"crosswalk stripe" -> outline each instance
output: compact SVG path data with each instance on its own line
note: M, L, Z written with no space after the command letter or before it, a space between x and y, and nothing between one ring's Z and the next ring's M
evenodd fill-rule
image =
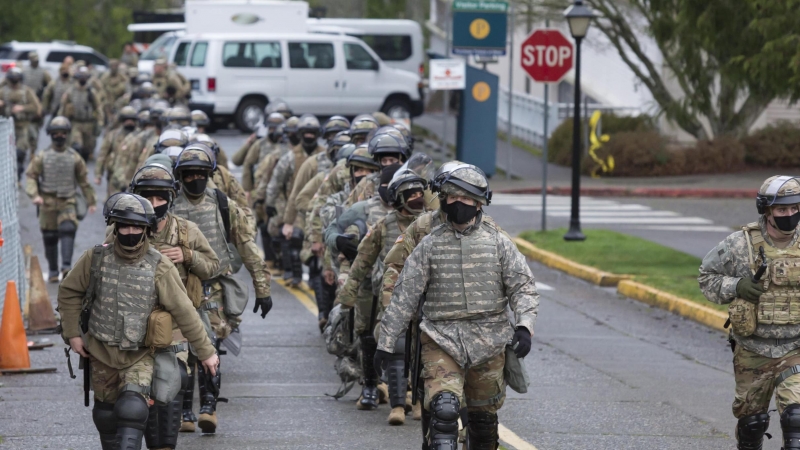
M669 211L627 211L623 210L621 211L581 211L581 217L680 217L680 214ZM547 215L554 217L570 217L570 211L555 211Z
M536 281L535 284L538 291L554 291L555 289L551 286L547 284L540 282Z
M670 217L658 218L624 217L586 217L585 219L581 216L581 222L588 224L631 224L636 225L651 224L658 225L662 224L666 225L671 224L675 225L680 224L691 224L700 225L713 224L712 220L696 217Z
M674 226L664 225L666 226L652 226L636 227L634 228L661 231L669 231L692 232L733 232L734 230L730 227L710 225L702 226L682 226L678 225Z
M587 206L581 205L580 210L582 211L651 211L652 209L643 205L633 204L627 205L585 205ZM518 205L513 206L509 205L514 209L520 211L541 211L542 206L538 205ZM547 205L547 211L571 211L571 207L567 205L557 205L555 206Z

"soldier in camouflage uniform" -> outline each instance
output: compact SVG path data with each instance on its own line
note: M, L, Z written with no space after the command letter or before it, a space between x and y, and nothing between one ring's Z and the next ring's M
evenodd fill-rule
M109 69L100 76L99 80L105 90L106 96L106 102L107 108L105 112L110 117L116 113L114 106L117 100L126 94L129 83L128 77L119 68L120 62L116 59L111 59L109 63Z
M247 196L242 186L226 166L221 165L216 158L221 154L218 143L205 134L195 134L188 139L192 143L200 143L205 145L213 150L216 162L215 168L212 174L212 180L216 187L218 188L230 198L234 200L245 213L250 222L255 223L252 211L247 204Z
M132 192L148 199L154 207L157 225L153 235L150 239L152 245L175 264L181 280L194 307L199 309L203 299L202 282L211 278L219 270L219 259L196 224L173 214L169 210L176 196L175 183L170 166L149 162L133 177L130 188ZM192 411L192 403L196 374L197 354L195 348L190 348L177 354L182 370L186 372L187 384L182 392L166 406L151 407L146 436L149 448L175 447L178 431L194 431L197 420ZM188 341L177 329L173 335L173 345L183 345ZM206 311L198 309L198 313L205 324L209 323ZM200 386L200 397L205 395L205 383L201 379ZM208 333L212 332L208 324Z
M255 173L256 166L270 154L279 150L280 142L283 138L282 133L277 132L278 127L285 123L285 119L282 114L275 112L268 115L265 120L267 136L253 141L248 140L250 144L244 160L242 178L242 184L246 191L251 195L255 187Z
M87 179L87 170L83 159L72 149L67 146L67 137L72 129L68 119L61 117L54 117L48 126L47 132L51 137L52 143L50 147L36 154L27 169L25 190L27 194L39 208L39 223L43 238L46 258L49 266L49 282L58 282L59 275L58 256L58 245L61 241L62 276L70 270L78 223L76 207L76 185L80 187L88 205L89 212L94 213L96 200L94 190Z
M337 298L344 309L348 309L357 305L359 290L364 288L372 294L368 305L360 304L355 313L360 317L355 321L367 324L366 333L372 334L377 320L382 311L379 304L379 299L383 269L383 259L398 238L418 215L424 212L424 203L423 192L427 185L427 180L404 166L393 177L388 186L388 197L393 210L371 227L358 247L358 253L350 269L347 280ZM388 386L391 409L388 419L389 425L401 425L405 422L406 406L407 379L404 375L405 369L403 358L396 358L389 362L387 369ZM405 351L405 337L400 337L395 346L395 355L402 355ZM368 275L373 280L370 286L362 286ZM375 355L364 352L363 356L365 361Z
M234 201L227 198L220 190L207 187L209 179L214 168L213 151L203 144L190 144L178 156L174 170L177 179L181 182L182 188L173 206L173 214L196 223L220 259L220 268L211 279L203 283L205 295L201 308L208 311L211 326L219 339L225 339L239 326L247 297L247 288L231 276L239 269L238 258L251 274L256 293L256 310L262 308L262 319L272 307L270 291L270 273L255 244L253 230L242 211ZM217 427L216 400L208 393L201 398L200 416L198 424L204 433L214 433ZM233 291L245 292L234 297Z
M407 143L399 132L395 129L391 127L386 127L377 131L369 141L368 148L375 161L383 167L398 163L402 164L407 161L410 155L410 150ZM368 199L374 196L378 188L376 175L364 179L358 183L350 194L344 205L349 206L357 202Z
M265 121L273 113L277 113L283 116L286 121L293 116L292 112L287 103L277 98L275 101L269 103L265 108ZM232 157L232 161L235 165L240 166L244 163L250 147L257 139L261 139L267 137L266 135L259 135L253 132L245 143Z
M186 98L189 93L189 90L180 77L173 71L168 68L166 60L160 57L155 63L153 67L153 77L152 82L159 97L168 101L170 105L182 104L186 102Z
M165 403L172 399L151 398L161 390L151 390L151 384L159 389L164 376L172 379L180 373L153 375L156 358L174 356L175 349L170 346L156 350L145 345L146 332L149 316L156 306L167 312L180 331L193 345L207 370L215 374L218 363L216 353L170 259L153 248L147 238L155 228L154 208L143 197L121 192L107 201L104 210L107 223L115 225L113 244L96 247L85 252L59 287L58 302L62 320L62 336L74 352L91 361L91 379L95 397L92 415L104 450L139 450L148 419L149 403L153 399ZM81 325L82 308L88 304L91 312L86 323ZM85 335L81 326L89 328Z
M40 101L43 97L44 91L52 80L51 75L44 68L40 66L38 52L28 52L29 65L23 69L23 83L35 92ZM38 136L43 123L44 111L42 108L37 116L31 120L28 133L30 144L30 148L34 150L38 149Z
M43 115L51 115L55 116L60 108L60 102L64 94L74 83L71 77L69 66L62 64L59 69L59 76L50 82L44 91L42 99Z
M103 104L99 95L88 83L91 75L86 67L81 67L74 75L76 83L63 94L60 104L59 114L68 118L73 124L73 128L71 144L81 155L87 161L94 156L94 150L96 146L96 139L102 129L104 122Z
M107 178L107 199L114 193L124 191L127 186L124 177L118 176L112 178L112 174L117 170L117 167L124 166L131 156L124 153L135 153L135 149L122 149L123 143L130 134L136 132L138 121L137 111L132 106L126 106L119 111L118 120L122 126L106 133L101 144L99 155L95 167L95 184L100 185L104 174Z
M201 110L191 110L190 115L192 120L192 124L196 129L197 134L207 134L212 132L211 125L211 121L206 113ZM215 151L217 152L216 157L218 165L223 167L228 168L228 158L226 152L217 144Z
M498 429L497 410L502 406L505 396L504 368L507 343L510 339L516 356L522 358L529 352L538 305L538 296L530 269L512 241L497 229L481 219L481 209L492 199L487 180L479 171L469 168L451 171L442 184L442 208L448 220L434 229L411 253L397 282L391 301L382 318L378 334L378 347L374 364L379 369L394 358L395 345L423 301L420 329L421 359L424 384L424 406L431 416L426 436L427 448L439 450L456 449L460 414L466 406L470 450L494 450L498 448ZM508 306L513 314L516 330L509 321Z
M6 77L7 85L3 86L0 95L0 109L3 117L9 117L14 118L18 179L20 179L24 170L25 158L29 149L32 157L36 149L30 147L30 125L32 120L41 115L41 107L36 94L32 89L24 84L22 71L17 66L8 70Z
M309 114L301 117L298 123L298 134L301 138L301 142L281 157L276 164L266 190L265 204L266 208L273 208L277 213L278 223L282 225L281 233L283 238L281 245L282 260L284 272L283 279L296 287L302 283L302 263L300 257L304 238L302 228L295 228L292 222L287 221L286 212L289 208L288 200L293 188L298 170L308 158L312 158L317 154L325 152L325 147L319 145L318 140L321 134L320 123L315 116ZM279 198L285 202L285 208L278 208Z
M388 191L389 184L400 165L385 166L381 171L380 182L380 194L368 200L356 203L328 226L325 232L325 241L330 251L338 251L351 265L358 255L358 244L380 220L392 211ZM373 301L371 271L358 285L356 297L353 303L356 307L353 327L354 333L359 336L362 356L362 366L364 375L362 393L357 403L357 408L361 410L371 410L378 407L378 402L387 403L388 389L382 382L380 386L378 376L372 365L376 344L370 320ZM340 269L340 278L349 275L349 268L343 263Z
M800 299L797 270L800 254L798 247L800 236L797 226L800 221L800 179L787 176L775 176L767 179L760 188L756 200L759 220L730 235L707 254L700 266L699 287L707 299L718 304L728 304L731 328L730 339L734 352L733 363L736 386L732 413L738 420L736 431L739 449L761 449L764 435L769 425L769 406L771 397L774 392L784 438L783 449L800 449L800 378L794 375L800 372ZM763 263L768 267L762 279L756 281L754 273Z

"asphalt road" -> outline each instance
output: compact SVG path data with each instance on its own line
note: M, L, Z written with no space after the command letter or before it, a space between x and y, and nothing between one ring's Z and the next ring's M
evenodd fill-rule
M500 415L501 424L525 442L515 447L519 449L729 449L735 446L732 434L735 423L730 411L734 384L730 351L723 335L669 313L618 296L613 290L598 288L532 262L542 299L531 354L524 360L532 381L527 395L510 392ZM216 435L182 434L178 448L213 449L415 449L420 448L419 424L409 419L403 427L389 427L385 421L389 408L383 404L376 413L355 410L356 389L339 402L324 394L336 392L339 382L333 370L334 358L326 353L312 313L299 300L276 283L272 283L275 306L266 319L246 311L242 327L244 347L240 357L223 356L223 394L231 403L219 405L219 431ZM57 347L31 353L33 367L58 367L57 374L0 377L0 449L100 449L89 408L83 408L80 377L74 381L67 375L60 337L46 335ZM699 218L711 221L690 226L731 227L751 219L750 203L684 200L613 199L612 210L626 211L615 204L637 204L654 211L671 211L677 215L649 214L649 218ZM716 231L663 231L629 223L609 225L681 248L695 249L700 256L728 232ZM539 211L514 209L520 206L536 206L531 199L501 197L489 211L502 226L514 234L539 224ZM24 242L34 245L34 252L43 260L43 251L34 209L24 194L20 194L20 215ZM104 226L99 213L84 220L78 232L76 256L101 240ZM236 150L246 136L218 133L216 137L230 154ZM764 448L779 449L780 428L776 416L769 431L776 436ZM550 217L551 226L566 225L564 217ZM55 303L56 285L47 286ZM237 275L249 281L246 270ZM629 211L649 211L636 206Z

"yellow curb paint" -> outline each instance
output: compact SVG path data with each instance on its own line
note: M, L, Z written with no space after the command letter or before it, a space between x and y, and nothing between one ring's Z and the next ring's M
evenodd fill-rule
M725 332L724 324L728 317L726 313L708 307L697 303L630 280L626 280L619 283L618 288L618 292L623 295L666 310L680 315L717 330Z
M521 438L502 424L499 424L498 427L499 437L502 442L512 447L517 450L537 450L536 447L528 443Z
M521 253L534 260L538 261L547 266L564 272L570 275L590 282L597 285L607 287L615 287L620 281L630 279L630 275L620 275L602 271L598 269L577 263L571 260L559 255L539 248L524 239L516 237L514 241Z
M318 309L315 300L314 294L308 290L304 289L305 283L301 284L300 288L293 288L282 279L273 280L281 285L290 293L311 313L316 317L318 316Z

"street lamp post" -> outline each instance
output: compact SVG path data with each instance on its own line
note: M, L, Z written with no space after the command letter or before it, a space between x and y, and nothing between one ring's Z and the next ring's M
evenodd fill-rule
M568 241L583 241L587 237L581 232L580 219L580 167L581 163L580 126L580 100L581 96L580 73L580 53L581 41L586 35L591 20L595 16L590 8L584 5L583 0L575 0L573 4L563 12L568 22L571 34L575 41L575 68L574 91L573 138L572 173L571 205L570 228L563 238Z

